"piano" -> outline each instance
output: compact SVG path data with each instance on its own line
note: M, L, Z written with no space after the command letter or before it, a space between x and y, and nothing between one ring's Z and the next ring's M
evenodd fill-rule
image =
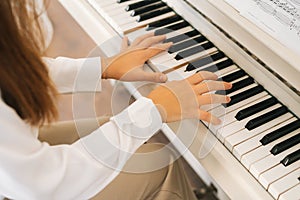
M119 50L121 37L128 36L131 41L136 37L153 30L156 34L167 34L167 40L175 43L169 50L149 60L145 65L145 69L164 72L168 75L169 80L178 80L186 77L200 70L207 70L217 73L220 79L233 83L233 88L225 92L233 99L229 104L206 106L202 107L221 118L223 122L221 126L215 126L196 120L185 120L181 122L164 124L162 130L172 144L182 155L193 169L207 184L216 187L218 199L270 199L287 200L300 199L300 78L300 56L295 52L271 36L243 17L224 0L78 0L74 1L64 0L58 0L70 13L107 56L115 55ZM137 98L148 93L154 86L145 86L141 83L129 83L125 82L124 85L133 96Z

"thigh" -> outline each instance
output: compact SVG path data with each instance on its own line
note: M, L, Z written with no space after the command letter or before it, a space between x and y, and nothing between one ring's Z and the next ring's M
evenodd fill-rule
M120 200L118 199L127 200L133 200L152 199L153 194L157 193L160 189L164 183L167 176L169 172L169 164L173 162L173 152L168 148L164 145L151 143L152 144L146 144L140 147L136 153L131 157L122 171L107 187L92 199L95 200L104 200L108 199L113 200Z

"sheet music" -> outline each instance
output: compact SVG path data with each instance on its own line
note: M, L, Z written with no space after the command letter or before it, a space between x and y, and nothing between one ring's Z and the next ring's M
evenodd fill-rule
M241 1L237 0L224 0L228 3L241 13L240 14L254 23L272 36L286 46L292 49L300 55L300 0L245 0Z

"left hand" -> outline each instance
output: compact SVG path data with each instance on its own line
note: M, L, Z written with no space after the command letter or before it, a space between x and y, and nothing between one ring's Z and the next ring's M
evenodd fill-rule
M121 52L117 55L109 58L102 59L102 66L103 70L102 77L106 79L111 78L124 81L148 81L155 82L159 83L167 81L167 77L165 74L158 72L146 72L142 69L144 64L147 60L163 51L167 50L173 43L160 43L167 38L164 36L154 36L154 32L138 37L136 40L135 39L129 47L128 43L128 39L126 36L123 40L121 48Z

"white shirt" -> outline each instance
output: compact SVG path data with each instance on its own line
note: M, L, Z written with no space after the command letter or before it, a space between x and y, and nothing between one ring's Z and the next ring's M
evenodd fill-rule
M12 108L7 105L0 98L0 195L17 200L30 200L41 199L45 200L49 199L54 200L81 200L88 199L95 195L109 184L117 175L131 155L160 128L162 124L160 115L156 108L150 99L142 97L119 114L111 118L110 121L89 135L83 138L71 145L60 145L50 146L49 144L40 142L37 138L37 130L25 123L16 113ZM100 58L76 59L60 58L53 59L44 59L49 66L50 73L58 88L62 92L92 91L99 90L101 71Z

